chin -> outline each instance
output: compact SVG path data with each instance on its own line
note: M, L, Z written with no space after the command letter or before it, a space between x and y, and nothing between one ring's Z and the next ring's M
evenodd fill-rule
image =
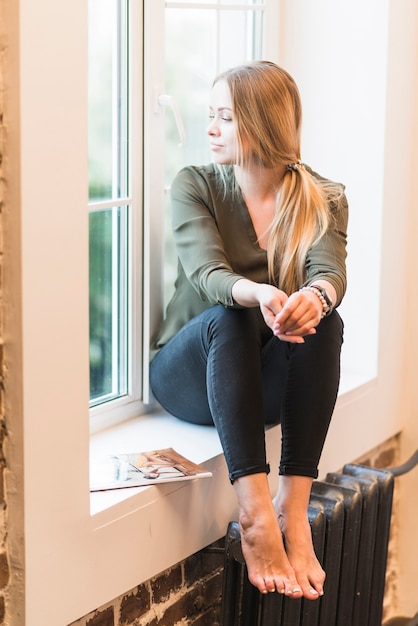
M213 163L217 164L218 165L232 165L236 162L232 159L231 159L219 157L217 155L213 155L212 158Z

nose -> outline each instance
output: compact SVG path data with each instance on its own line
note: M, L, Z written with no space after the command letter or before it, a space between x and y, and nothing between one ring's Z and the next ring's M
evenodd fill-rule
M220 133L215 117L210 123L206 130L207 134L210 136L219 136Z

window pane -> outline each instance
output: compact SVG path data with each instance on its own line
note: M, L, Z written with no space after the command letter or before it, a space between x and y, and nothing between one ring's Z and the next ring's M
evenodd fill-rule
M261 3L260 0L220 0L221 5L241 5L246 4L254 6L258 5L262 5L262 1Z
M187 139L186 146L179 148L178 133L174 118L170 111L166 111L165 182L168 187L179 168L189 164L201 164L210 161L211 157L205 132L208 121L208 102L211 85L215 76L219 71L261 56L262 28L263 13L259 11L248 11L230 10L220 11L208 9L186 9L167 8L165 13L166 17L166 33L165 86L166 92L174 97L179 107L185 128Z
M89 0L89 197L90 201L121 197L127 193L127 143L126 139L127 119L127 70L126 3L122 0Z
M183 0L183 2L188 3L192 5L207 4L212 4L216 5L218 0ZM167 0L165 5L168 5L173 4L178 2L178 0Z
M260 11L222 11L220 16L219 25L219 65L221 69L225 69L236 66L252 59L259 59L262 55L262 27L263 13ZM231 38L231 33L235 34Z
M128 143L127 139L128 119L128 25L127 0L89 0L89 197L90 203L105 202L105 206L91 204L89 217L90 237L90 400L93 405L127 394L128 312L128 263L129 207L121 206L120 198L128 196Z
M127 361L126 340L128 324L127 319L127 255L128 209L125 207L91 212L89 216L90 234L90 273L89 277L90 299L90 397L92 404L117 397L127 392Z
M183 166L210 163L211 157L206 131L208 120L209 97L212 81L218 72L249 60L261 57L262 28L263 12L259 11L232 9L227 10L217 9L192 8L188 9L171 7L169 2L165 12L166 24L165 48L166 52L165 67L165 91L175 98L182 117L187 139L185 147L179 148L178 133L173 116L168 109L165 115L166 132L165 137L165 185L168 189L175 175ZM167 304L173 289L173 278L176 272L176 255L171 235L170 196L166 195L164 233L165 237L164 252L164 303Z
M182 116L187 138L186 146L178 148L178 134L173 115L166 111L165 120L166 128L165 163L166 183L168 187L179 169L186 164L206 163L211 158L208 144L205 140L205 129L208 122L208 97L211 83L216 72L216 11L202 10L166 9L166 55L165 66L166 91L175 98Z

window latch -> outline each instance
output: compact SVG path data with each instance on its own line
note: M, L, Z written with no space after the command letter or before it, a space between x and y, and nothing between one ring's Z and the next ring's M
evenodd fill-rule
M179 135L180 140L179 147L184 147L186 143L186 135L183 123L178 105L174 97L170 95L163 94L158 96L158 105L168 107L172 112L174 116L175 121Z

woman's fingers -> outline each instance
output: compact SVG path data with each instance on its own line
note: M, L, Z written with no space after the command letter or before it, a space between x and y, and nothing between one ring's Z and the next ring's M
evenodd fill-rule
M307 298L304 292L296 292L290 296L282 310L276 316L273 331L276 335L304 336L312 333L312 331L318 324L321 318L321 311L319 311L318 303L310 297L311 293Z

